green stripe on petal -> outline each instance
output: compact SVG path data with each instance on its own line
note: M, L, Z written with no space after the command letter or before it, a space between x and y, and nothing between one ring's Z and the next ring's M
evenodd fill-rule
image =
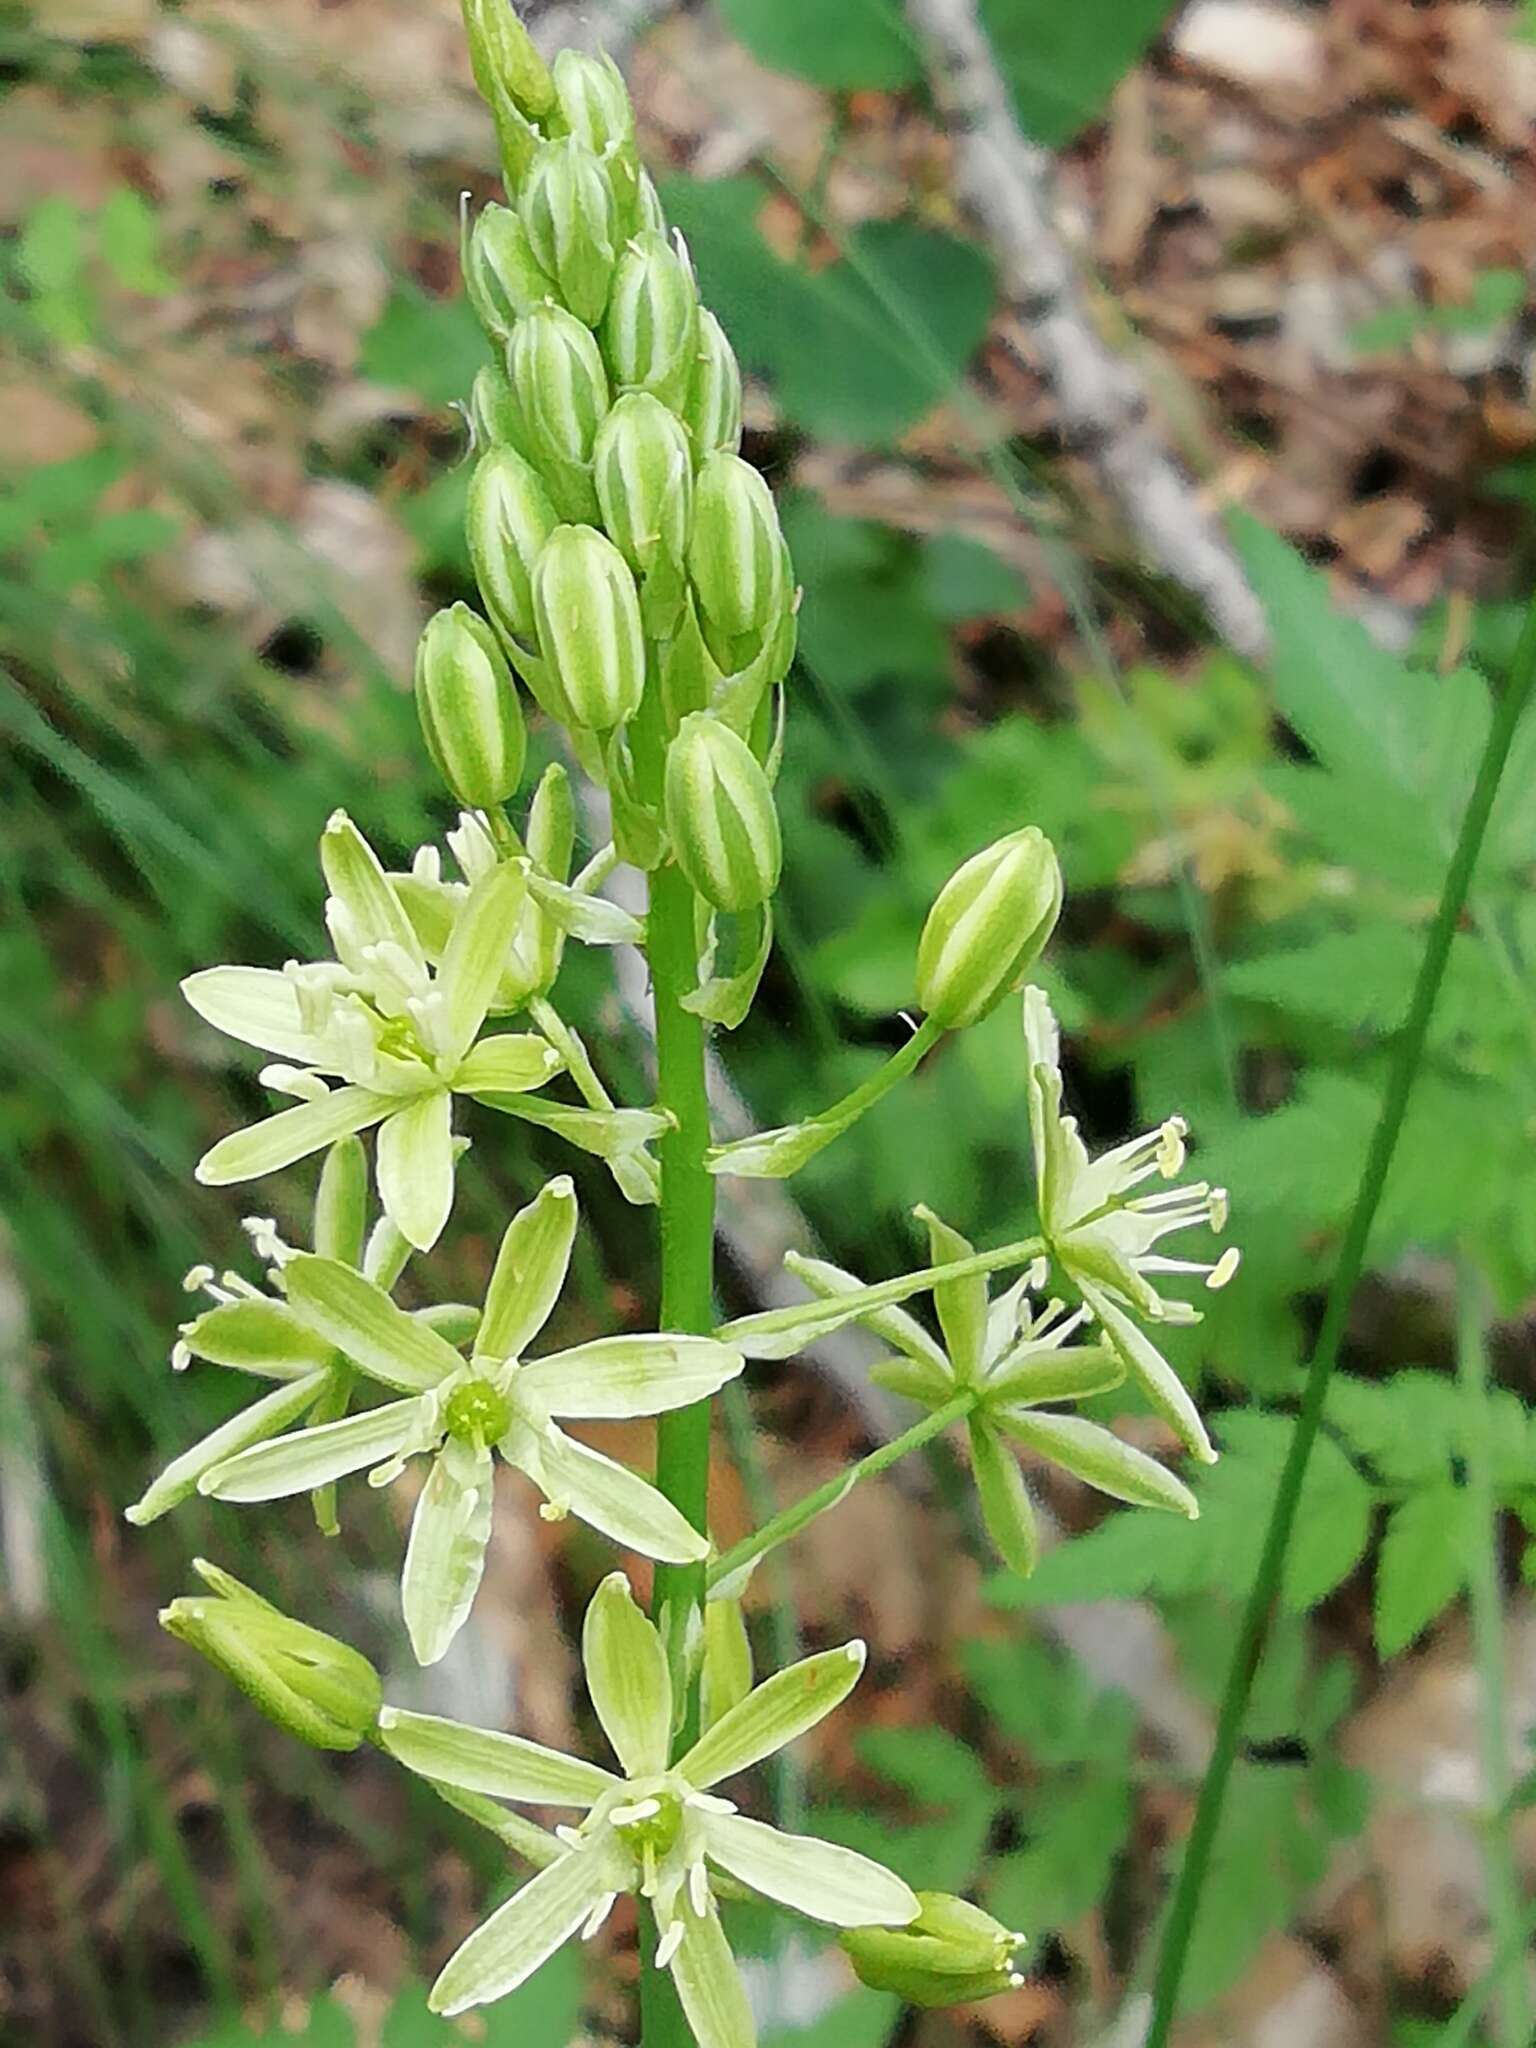
M265 1442L209 1469L198 1482L198 1491L227 1501L248 1502L291 1497L400 1454L418 1428L418 1402L404 1399L360 1414Z
M968 1278L937 1284L932 1290L935 1307L955 1371L964 1384L977 1378L985 1351L988 1313L988 1282L985 1275L973 1275ZM930 1246L930 1264L937 1266L972 1258L976 1247L922 1203L913 1212L927 1227Z
M359 945L391 942L401 947L409 959L424 964L423 956L412 925L369 843L344 811L339 810L331 815L320 841L321 862L328 889L349 914Z
M402 1577L402 1611L417 1663L432 1666L443 1657L466 1619L480 1585L493 1514L493 1461L490 1451L448 1439L434 1464L414 1510Z
M194 1175L203 1185L229 1185L264 1176L379 1121L394 1106L393 1099L358 1086L343 1086L314 1101L304 1101L246 1129L231 1134L212 1147L197 1164Z
M527 1363L519 1370L516 1385L556 1416L575 1419L619 1419L661 1414L709 1397L744 1369L745 1356L712 1338L659 1334L612 1337L595 1341Z
M474 1045L454 1072L454 1087L458 1092L471 1094L522 1093L540 1088L563 1068L563 1060L544 1038L532 1033L499 1033Z
M474 1793L521 1802L589 1809L621 1782L598 1767L517 1736L473 1727L444 1718L385 1706L379 1718L379 1741L398 1762L422 1777Z
M1113 1432L1077 1416L1046 1415L1027 1411L999 1409L988 1411L996 1427L1104 1493L1133 1505L1171 1510L1196 1519L1199 1504L1185 1483L1155 1460L1120 1439Z
M636 1605L627 1577L620 1571L603 1580L589 1604L583 1626L582 1653L589 1693L598 1718L628 1777L637 1778L664 1772L668 1761L672 1716L672 1690L665 1651L657 1630Z
M1024 1577L1032 1572L1038 1559L1038 1532L1033 1508L1018 1461L980 1416L972 1416L969 1427L973 1475L987 1531L1000 1557L1009 1567Z
M1081 1400L1123 1384L1127 1368L1121 1354L1108 1344L1090 1344L1056 1347L1025 1341L997 1362L986 1375L983 1392L988 1409L1005 1405L1020 1407L1058 1401Z
M1098 1287L1078 1273L1073 1273L1084 1298L1097 1315L1107 1339L1120 1354L1155 1410L1170 1423L1183 1442L1201 1462L1215 1463L1217 1456L1194 1402L1174 1370L1135 1321Z
M283 1268L290 1306L301 1320L378 1381L407 1393L426 1392L462 1366L457 1350L422 1319L399 1308L382 1289L349 1266L310 1254L297 1254Z
M468 1051L484 1021L509 955L528 890L522 868L508 862L483 875L456 916L437 976L437 986L445 1001L443 1057L456 1061Z
M146 1490L137 1503L125 1510L126 1520L141 1526L152 1522L195 1492L204 1473L250 1447L282 1432L309 1410L326 1385L328 1374L322 1370L280 1386L213 1430L173 1460Z
M698 1562L707 1555L708 1542L652 1484L627 1468L552 1427L537 1438L530 1473L557 1510L567 1509L613 1540L668 1564ZM503 1442L503 1455L523 1469L521 1437Z
M452 1128L452 1097L445 1088L418 1097L384 1121L377 1140L377 1179L381 1204L406 1239L418 1250L431 1250L446 1223L453 1201L455 1159Z
M698 2048L756 2048L757 2035L746 1991L711 1898L702 1918L685 1911L683 1935L670 1966L680 2002Z
M859 1320L869 1329L896 1350L927 1369L933 1381L943 1385L942 1401L953 1388L953 1371L948 1355L916 1318L897 1305L875 1310ZM790 1252L784 1262L816 1295L826 1298L861 1290L865 1284L854 1275L828 1261Z
M703 1821L709 1858L758 1893L818 1921L841 1927L905 1925L919 1914L920 1902L907 1884L879 1863L846 1848L811 1837L790 1834L740 1815L709 1813Z
M216 1029L248 1045L308 1065L320 1065L324 1054L323 1040L303 1026L296 984L282 971L243 966L222 966L195 973L181 982L182 994L197 1014Z
M845 1699L863 1671L867 1653L864 1643L856 1641L796 1662L763 1682L738 1706L726 1713L676 1765L688 1782L700 1789L732 1776L781 1749L819 1723Z
M595 1847L574 1851L536 1876L466 1939L444 1967L429 1993L430 2008L446 2018L505 1996L520 1985L583 1924L595 1905L613 1888L613 1864Z
M572 1180L563 1175L546 1184L535 1199L514 1216L504 1234L486 1296L478 1347L488 1358L503 1359L519 1356L528 1342L543 1328L564 1286L580 1213Z
M329 1362L335 1349L328 1340L306 1327L285 1303L273 1299L248 1297L217 1305L183 1327L180 1338L192 1355L209 1362L264 1377L288 1380L311 1373Z

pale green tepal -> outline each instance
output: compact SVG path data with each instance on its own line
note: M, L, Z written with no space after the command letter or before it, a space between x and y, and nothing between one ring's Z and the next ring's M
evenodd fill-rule
M618 214L612 185L600 161L575 135L540 143L518 197L519 211L535 260L554 281L567 307L585 326L596 327L607 304L620 242Z
M708 1543L648 1481L561 1431L556 1421L650 1417L709 1398L743 1369L743 1354L712 1338L671 1334L617 1335L530 1360L522 1355L549 1318L564 1283L579 1218L573 1184L562 1176L515 1216L504 1235L469 1358L352 1268L311 1255L295 1255L281 1268L288 1304L298 1321L401 1397L358 1415L273 1439L204 1472L198 1489L218 1499L246 1502L283 1498L371 1467L371 1484L388 1484L414 1455L434 1461L414 1512L401 1583L404 1618L417 1659L427 1665L443 1657L467 1616L480 1582L492 1519L495 1451L544 1493L546 1519L575 1514L612 1539L665 1562L692 1562L705 1556Z
M555 294L554 282L538 262L520 216L510 208L491 202L482 209L465 244L463 265L466 287L478 316L490 339L504 349L522 316Z
M478 462L470 486L466 517L466 539L476 578L491 621L514 659L538 648L532 591L533 571L545 544L560 522L538 472L511 445L493 445Z
M1195 1274L1212 1290L1225 1286L1237 1268L1240 1253L1231 1246L1212 1263L1168 1258L1155 1249L1167 1235L1203 1223L1219 1233L1227 1218L1227 1191L1201 1181L1146 1194L1133 1193L1155 1178L1172 1183L1185 1165L1187 1125L1180 1116L1091 1160L1072 1116L1063 1116L1058 1025L1044 992L1032 985L1024 991L1023 1013L1030 1131L1035 1165L1038 1209L1050 1256L1098 1319L1104 1333L1150 1400L1198 1459L1213 1463L1217 1456L1193 1401L1172 1367L1136 1320L1182 1325L1200 1321L1199 1312L1183 1300L1161 1296L1151 1275Z
M701 307L698 320L696 359L681 416L693 439L695 461L701 464L715 453L735 454L739 449L742 431L742 380L738 360L715 314Z
M1030 825L999 840L965 861L939 892L925 923L917 954L917 994L924 1011L946 1030L962 1029L982 1020L1008 993L1017 991L1047 943L1059 917L1063 898L1062 876L1052 843L1039 829Z
M777 889L782 863L781 833L768 776L748 746L720 720L705 712L685 716L667 753L664 787L665 816L669 840L680 866L699 895L717 910L740 913L764 905Z
M674 1693L659 1633L637 1608L622 1572L602 1583L587 1610L582 1655L592 1704L622 1767L622 1777L521 1738L385 1707L379 1718L379 1740L403 1764L427 1778L482 1795L581 1811L579 1825L556 1830L567 1852L500 1907L450 1958L429 1994L432 2009L449 2016L510 1994L569 1938L595 1934L622 1893L647 1900L660 1930L656 1965L669 1969L698 2048L755 2048L756 2034L746 1992L720 1925L714 1880L717 1872L771 1901L835 1927L903 1926L918 1916L919 1899L899 1877L859 1853L810 1837L791 1835L744 1816L711 1789L788 1745L832 1712L850 1692L865 1664L865 1647L857 1641L793 1664L750 1691L669 1767Z
M377 1176L382 1206L411 1244L424 1251L436 1243L451 1209L457 1146L451 1117L454 1094L511 1094L539 1088L562 1069L562 1057L539 1034L480 1035L524 907L528 881L518 864L503 864L477 881L458 910L435 972L430 966L414 927L371 847L343 812L336 812L321 839L321 861L331 893L325 909L337 959L274 970L229 965L193 974L181 986L190 1005L213 1026L278 1058L261 1072L265 1084L299 1098L295 1106L220 1141L197 1164L198 1179L219 1186L254 1179L294 1163L346 1135L378 1125Z
M993 1301L984 1275L939 1284L933 1290L942 1343L898 1305L858 1318L891 1348L892 1356L870 1369L874 1381L932 1411L956 1408L967 1429L973 1474L987 1530L1000 1557L1014 1570L1028 1575L1038 1557L1037 1521L1010 1439L1102 1492L1133 1505L1197 1516L1199 1507L1188 1487L1160 1464L1104 1427L1076 1415L1044 1412L1047 1405L1082 1400L1120 1385L1127 1370L1118 1352L1106 1342L1092 1341L1090 1312L1051 1297L1041 1306L1031 1299L1048 1281L1047 1264L1041 1259ZM854 1292L862 1283L839 1267L791 1253L785 1262L816 1294L828 1299ZM930 1260L936 1267L972 1258L975 1246L923 1206L915 1212L928 1231Z
M618 260L600 338L610 375L618 389L650 392L675 410L688 393L697 358L698 308L697 287L684 244L648 230L632 238Z

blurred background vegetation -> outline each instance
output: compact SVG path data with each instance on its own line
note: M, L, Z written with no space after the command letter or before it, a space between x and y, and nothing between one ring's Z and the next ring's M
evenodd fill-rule
M1221 645L1197 602L1148 568L1103 484L1097 448L1065 431L1032 350L959 203L920 50L894 0L704 0L612 11L647 155L749 375L749 449L778 491L805 598L780 801L788 847L780 945L754 1022L724 1050L760 1124L819 1108L868 1073L905 1031L923 911L961 858L1023 821L1057 839L1070 908L1050 962L1070 1045L1069 1087L1099 1139L1175 1107L1233 1197L1241 1282L1216 1303L1177 1361L1203 1383L1227 1456L1203 1482L1200 1525L1101 1515L1102 1503L1054 1473L1044 1500L1065 1538L1032 1582L998 1575L941 1456L911 1486L872 1486L759 1587L763 1653L858 1630L871 1642L871 1678L816 1753L774 1788L781 1809L882 1854L925 1883L966 1888L1031 1934L1025 1986L974 2011L904 2017L768 1927L745 1929L766 2034L777 2047L1134 2044L1114 2016L1142 1985L1310 1335L1487 713L1532 571L1536 53L1519 8L1442 0L984 0L998 61L1025 132L1054 155L1055 204L1097 327L1134 364L1156 428L1227 523L1267 618L1269 650L1256 664ZM196 1551L246 1575L285 1605L358 1641L416 1701L563 1742L586 1724L569 1644L602 1565L582 1533L501 1516L488 1582L463 1648L436 1675L408 1671L392 1599L401 1502L359 1497L327 1550L298 1502L261 1519L197 1502L131 1541L120 1520L148 1474L229 1400L211 1373L172 1378L181 1276L195 1261L242 1264L239 1218L254 1203L298 1230L304 1169L253 1190L204 1192L189 1177L212 1137L258 1111L253 1072L182 1006L176 983L216 960L279 962L320 942L315 852L329 810L401 856L451 823L424 763L407 685L429 606L469 594L461 402L483 359L457 282L459 195L494 193L494 141L470 85L455 0L48 0L0 5L0 2040L88 2048L173 2042L623 2040L634 1956L565 1953L480 2030L426 2017L420 1986L505 1872L493 1846L369 1757L317 1760L176 1654L153 1625ZM1464 2043L1529 2038L1530 1730L1536 1725L1536 732L1526 736L1498 816L1373 1247L1190 1971L1194 2044ZM1029 1227L1017 1017L967 1033L794 1184L801 1231L872 1278L919 1254L918 1198L991 1240ZM722 1534L752 1499L797 1491L889 1425L844 1371L794 1364L760 1373L751 1394L766 1448L737 1472L722 1445ZM586 1174L573 1335L654 1315L650 1224ZM534 1134L503 1124L473 1152L460 1229L422 1281L474 1299L497 1223L553 1166ZM608 983L606 956L571 954L561 985L614 1086L642 1099L644 1068ZM545 9L590 34L602 11ZM1149 1414L1120 1425L1165 1451Z

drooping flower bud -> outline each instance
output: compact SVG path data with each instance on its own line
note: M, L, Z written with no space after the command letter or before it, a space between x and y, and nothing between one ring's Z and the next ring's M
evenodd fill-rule
M477 465L468 496L466 536L475 576L494 624L505 639L533 646L535 630L532 588L532 572L545 543L560 521L537 471L509 446L488 451Z
M647 230L631 239L618 259L601 339L609 370L615 386L652 392L675 410L688 392L697 357L698 302L696 281L682 245Z
M1006 994L1019 988L1051 935L1061 910L1063 885L1054 849L1043 833L1032 825L1005 837L966 861L942 888L930 911L919 942L917 969L918 998L928 1015L947 1029L961 1029L983 1018Z
M607 54L592 55L565 47L554 57L553 72L560 108L571 132L602 163L612 182L622 235L640 224L637 218L640 176L633 108L622 74Z
M555 103L555 80L509 0L462 0L462 9L474 76L480 93L494 107L499 97L505 95L522 114L537 120Z
M765 771L745 743L721 721L704 712L685 716L667 754L664 782L665 822L676 859L696 891L718 910L740 912L768 902L777 886L782 862L781 836L772 793Z
M609 385L598 348L590 329L566 309L549 304L537 306L517 324L508 353L508 369L534 453L558 463L573 465L590 464L595 434L609 407Z
M589 327L596 327L607 303L619 244L617 213L612 185L602 163L575 135L544 143L537 152L519 197L520 212L535 259L553 280L570 311Z
M686 557L693 491L692 465L686 434L674 414L656 397L636 391L618 399L599 428L593 455L594 478L605 526L636 575L647 574L661 561L680 566Z
M234 1578L199 1558L193 1568L211 1589L209 1594L176 1599L158 1618L166 1630L201 1653L233 1680L261 1711L281 1727L316 1747L333 1750L354 1750L371 1734L377 1720L383 1694L378 1674L361 1654L334 1638L291 1619Z
M482 210L468 239L464 269L467 288L481 323L493 342L505 348L520 318L555 292L554 282L535 259L525 226L516 211L492 202Z
M921 1909L918 1918L901 1927L863 1927L845 1931L839 1938L858 1978L869 1988L893 1992L909 2003L925 2007L939 2007L976 2001L1019 1986L1023 1980L1014 1963L1025 1937L1007 1929L984 1910L955 1895L920 1891L917 1895Z
M739 448L742 429L742 383L739 363L718 319L706 308L699 309L694 362L681 413L693 439L695 458L700 463L716 452L735 453Z
M787 601L783 543L772 495L761 473L736 455L720 452L706 459L697 476L689 566L705 616L721 636L732 638L761 633L776 622Z
M645 679L645 659L638 594L633 576L621 553L606 536L585 525L564 525L553 531L540 556L533 577L534 608L541 654L553 673L579 727L607 732L632 717L640 705Z
M462 602L433 616L421 638L416 665L417 709L428 750L448 790L466 807L485 809L503 802L518 788L526 753L526 736L522 712L508 667L491 628Z

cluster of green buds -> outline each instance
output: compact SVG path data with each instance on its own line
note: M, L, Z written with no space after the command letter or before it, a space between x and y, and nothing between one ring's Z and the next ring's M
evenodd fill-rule
M493 354L476 379L470 410L476 450L466 529L485 619L460 604L432 619L421 642L416 691L427 747L459 803L494 819L518 788L527 751L514 677L558 726L582 769L608 789L619 852L647 871L675 861L701 899L698 1010L714 1022L732 1026L746 1013L772 943L768 907L779 873L774 696L794 656L797 593L771 492L741 455L741 370L718 322L703 306L686 244L668 229L654 185L639 165L630 97L612 61L565 49L547 68L504 0L463 0L476 77L494 112L509 204L488 204L465 232L465 281ZM736 918L734 972L716 974L719 917Z

